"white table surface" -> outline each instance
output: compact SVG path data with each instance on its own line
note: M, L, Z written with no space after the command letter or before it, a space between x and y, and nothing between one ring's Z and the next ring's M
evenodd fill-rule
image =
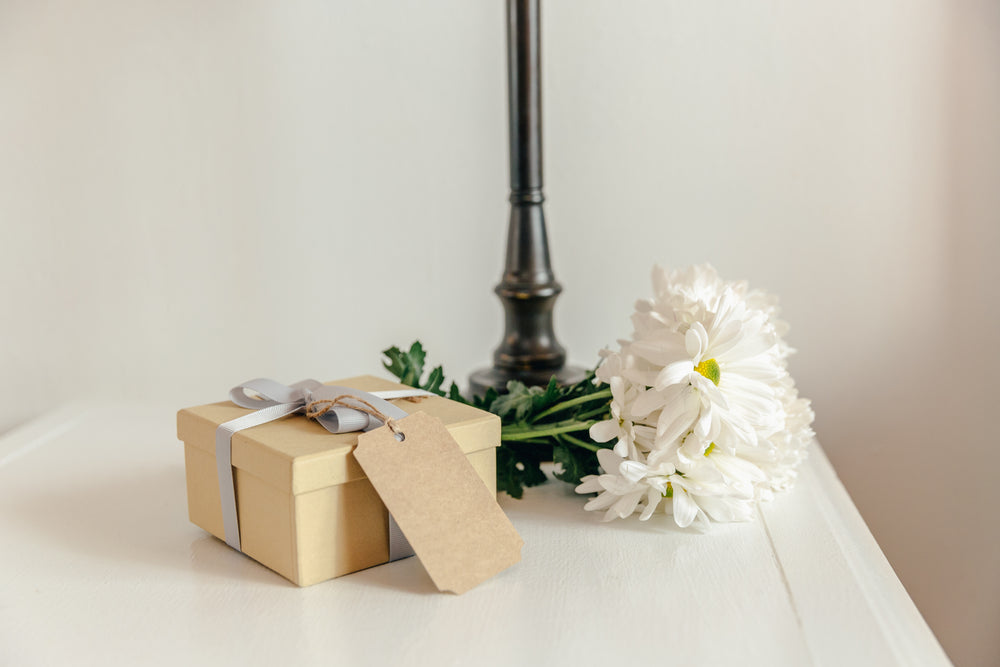
M533 665L948 665L948 660L890 567L819 447L815 445L794 491L762 506L754 523L718 525L709 534L678 530L664 517L644 524L635 519L605 524L582 508L584 500L558 480L527 491L520 502L501 495L501 503L524 539L522 562L463 596L438 593L415 557L300 589L187 521L182 445L175 438L174 406L80 404L56 410L0 439L0 665Z

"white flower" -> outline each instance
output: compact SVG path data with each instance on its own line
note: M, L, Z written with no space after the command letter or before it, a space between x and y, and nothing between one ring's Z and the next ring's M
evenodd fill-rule
M608 353L598 372L598 377L609 384L612 394L611 406L612 419L597 422L590 427L590 438L596 442L607 442L615 439L614 451L621 457L631 456L635 457L638 453L636 442L648 449L654 438L655 432L652 428L645 426L637 426L633 423L629 408L638 394L638 390L634 385L628 384L622 376L625 369L625 361L616 353Z
M810 425L814 416L806 400L800 399L787 370L787 357L792 351L781 338L788 326L777 318L777 299L761 291L749 289L745 283L726 283L708 264L670 272L658 268L653 271L654 299L637 301L632 339L619 341L620 351L605 351L596 377L611 386L611 419L593 425L590 436L597 442L616 441L613 452L598 452L603 474L585 478L577 490L581 493L599 492L585 507L606 510L605 519L623 518L639 510L644 520L661 507L682 527L694 522L746 520L753 517L753 503L789 486L813 436Z
M577 493L589 493L598 492L599 495L589 501L584 508L588 510L607 510L604 517L605 521L617 518L625 518L639 509L643 510L642 518L648 518L656 507L662 494L649 479L652 471L641 461L625 458L608 449L601 449L597 454L599 462L605 473L601 475L587 475L576 489ZM671 469L664 467L661 471L672 473Z
M641 511L640 520L648 520L659 507L672 514L678 526L687 527L697 519L707 525L709 517L717 521L747 520L752 517L754 494L753 480L764 480L763 473L751 464L721 452L713 452L707 459L711 459L680 474L671 463L664 461L653 464L619 456L612 450L603 449L598 452L598 458L605 474L585 476L575 491L579 493L599 493L584 506L588 510L606 510L604 521L626 517L637 511Z
M660 368L650 386L642 391L631 409L637 417L655 414L658 442L671 442L693 429L698 441L724 441L730 450L738 444L755 446L758 430L778 427L776 414L780 409L780 403L768 385L785 374L778 351L777 337L762 313L747 309L732 289L727 288L711 303L692 310L696 318L691 324L679 323L655 335L651 330L630 344L630 351Z
M811 427L814 416L809 400L799 398L791 379L786 378L790 386L783 397L785 420L785 428L773 434L768 439L765 447L740 449L740 456L744 459L753 462L763 470L767 478L767 482L757 488L761 499L768 500L772 497L774 491L783 491L789 489L797 476L797 469L806 457L808 447L815 435Z

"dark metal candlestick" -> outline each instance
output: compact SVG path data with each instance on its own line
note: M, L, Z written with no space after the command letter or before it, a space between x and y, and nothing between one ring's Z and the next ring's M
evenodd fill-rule
M543 210L542 139L539 0L508 0L508 27L507 32L508 66L511 205L504 274L495 291L502 301L505 313L505 329L503 341L494 353L494 367L477 371L470 378L472 391L481 394L491 387L504 392L508 380L517 380L529 385L545 385L554 374L563 383L579 381L584 375L581 369L565 365L566 352L557 341L553 330L552 311L555 299L562 290L551 269Z

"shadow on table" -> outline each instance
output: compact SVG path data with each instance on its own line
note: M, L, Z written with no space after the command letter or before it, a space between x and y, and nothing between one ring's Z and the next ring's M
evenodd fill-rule
M347 575L345 579L357 584L369 585L392 590L401 593L409 593L421 595L439 594L437 589L429 575L423 567L418 558L411 557L397 561L376 566Z
M185 478L183 464L116 472L100 479L80 479L69 485L37 487L18 494L18 503L15 507L0 508L6 519L42 544L58 550L71 558L90 558L106 560L111 571L130 567L137 563L159 570L186 571L209 581L216 578L235 579L273 585L295 587L291 583L188 522L186 511Z

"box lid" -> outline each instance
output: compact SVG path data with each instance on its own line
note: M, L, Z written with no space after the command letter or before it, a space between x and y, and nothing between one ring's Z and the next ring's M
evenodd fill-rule
M351 453L357 443L358 433L332 434L315 421L297 414L237 432L232 439L232 462L234 467L247 472L286 492L298 494L366 477ZM441 420L466 454L499 445L501 423L499 417L488 412L440 397L430 397L417 400L397 399L390 401L408 413L425 412ZM248 409L242 408L229 401L183 409L177 413L178 439L215 457L215 429L222 423L250 413ZM359 376L325 383L369 391L408 389L404 385L372 376Z

